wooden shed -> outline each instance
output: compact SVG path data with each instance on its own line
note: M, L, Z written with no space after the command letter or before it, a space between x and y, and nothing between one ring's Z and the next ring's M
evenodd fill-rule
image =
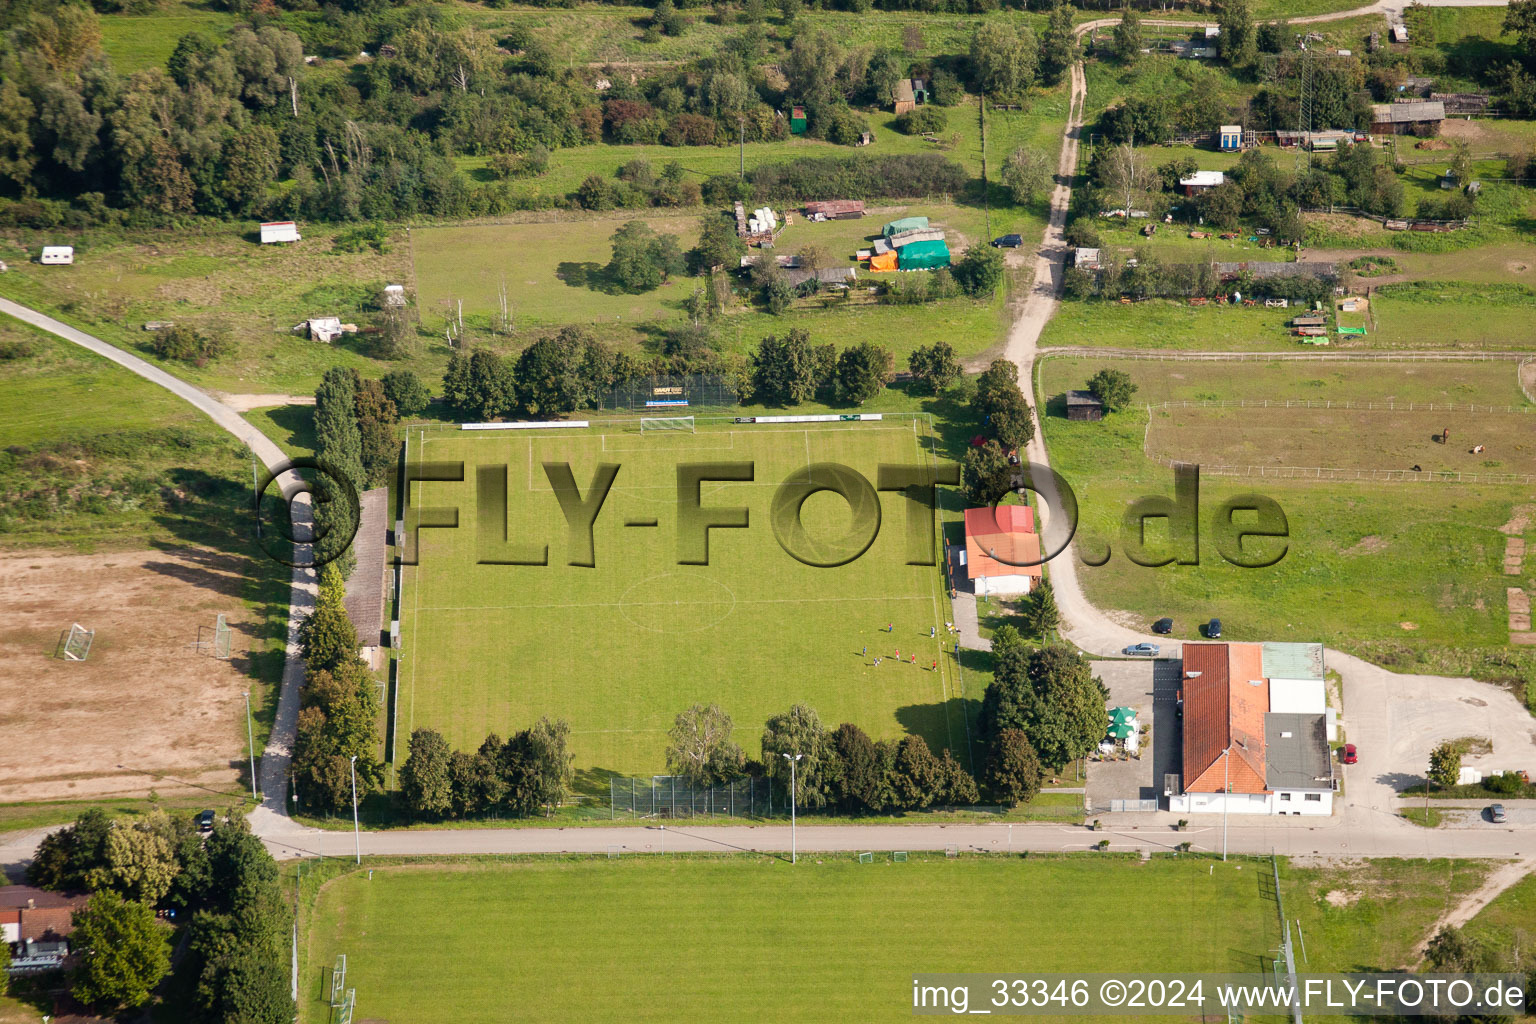
M1067 419L1075 421L1098 421L1103 419L1105 409L1102 402L1088 390L1073 390L1066 393L1066 405Z

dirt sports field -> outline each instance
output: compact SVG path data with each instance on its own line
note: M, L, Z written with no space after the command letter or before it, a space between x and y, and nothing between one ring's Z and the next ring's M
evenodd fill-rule
M193 547L105 554L11 553L0 555L0 693L0 802L172 791L189 782L224 791L239 788L246 741L244 723L245 653L250 645L240 593L242 559ZM75 621L97 632L87 661L69 662L55 657L61 635ZM229 661L211 655L213 624L222 611L234 629ZM193 648L201 628L209 653ZM155 779L145 772L176 777Z

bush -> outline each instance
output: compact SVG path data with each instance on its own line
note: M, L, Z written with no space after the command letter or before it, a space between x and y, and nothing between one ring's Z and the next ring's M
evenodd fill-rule
M1097 248L1101 246L1100 238L1092 222L1079 216L1067 228L1064 236L1068 245L1075 247Z
M360 253L370 248L381 254L390 252L388 227L380 223L375 223L348 229L334 239L334 251L349 253Z
M718 125L714 119L696 114L683 113L676 116L666 129L662 136L662 141L668 146L703 146L715 144Z
M868 120L845 105L839 105L834 107L819 119L821 123L816 126L829 142L840 145L857 145L861 140L862 134L869 130Z
M1001 250L988 245L972 245L953 269L953 277L967 295L976 296L992 295L1002 282L1005 270L1005 262Z
M786 201L851 197L870 198L934 196L959 193L966 188L970 176L960 165L936 153L902 155L856 155L845 157L806 159L783 163L761 165L748 171L747 178L757 196L765 200Z
M381 382L385 395L395 406L399 415L403 417L416 415L427 408L430 398L426 387L415 373L409 370L399 370L386 375Z
M909 135L916 135L941 132L947 128L947 113L941 108L931 104L917 107L898 116L894 123L897 130Z
M224 355L229 350L229 343L223 332L200 332L187 325L176 325L154 333L150 342L150 348L158 358L187 362L201 366Z

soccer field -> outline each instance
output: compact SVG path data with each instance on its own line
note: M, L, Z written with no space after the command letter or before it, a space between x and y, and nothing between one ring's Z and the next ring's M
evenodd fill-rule
M406 570L402 615L404 643L397 718L399 758L412 728L438 728L457 748L474 749L490 730L505 736L545 715L570 721L579 789L605 794L607 772L645 776L664 772L666 733L677 714L696 702L716 702L734 717L737 741L755 757L764 720L798 702L814 707L829 728L850 720L878 738L916 733L970 765L969 718L981 693L967 692L943 628L953 617L939 566L907 565L909 513L934 521L935 510L883 492L878 536L860 558L831 569L802 564L781 548L769 518L774 494L787 477L813 463L842 463L875 485L880 464L930 465L932 440L926 419L903 418L880 421L780 425L700 424L698 432L639 432L638 424L606 423L598 430L412 432L410 461L463 463L464 480L415 484L414 505L457 508L457 529L421 529L418 564ZM752 481L703 482L698 489L704 509L747 508L748 528L709 530L707 565L679 564L678 466L696 463L749 463ZM599 463L619 466L592 532L594 567L571 565L566 520L543 467L567 462L582 497L589 495ZM506 467L507 541L548 548L549 565L483 564L504 542L493 515L477 508L480 470ZM841 537L854 523L848 502L825 491L806 499L801 520L813 541Z
M1112 855L1023 858L917 855L902 864L879 852L868 865L845 855L802 856L799 866L761 856L484 860L352 872L327 884L306 919L301 998L305 1021L325 1022L324 987L337 953L347 954L347 987L357 989L357 1019L428 1024L467 1021L866 1021L910 1019L913 972L1246 972L1266 969L1280 940L1268 860L1157 857L1147 863ZM1386 968L1403 961L1451 896L1475 889L1487 868L1474 862L1379 861L1322 870L1281 866L1285 915L1300 922L1310 971Z

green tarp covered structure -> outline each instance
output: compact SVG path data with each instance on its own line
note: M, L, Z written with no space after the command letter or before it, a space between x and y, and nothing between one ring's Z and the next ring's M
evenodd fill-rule
M936 269L950 266L951 260L947 244L941 240L914 242L901 248L898 253L898 268L902 270L929 269Z
M924 216L918 216L899 219L884 225L882 232L883 237L888 238L897 233L914 230L925 230L929 228L929 219Z
M1135 710L1129 707L1118 707L1111 710L1108 734L1112 738L1124 740L1128 738L1136 732L1137 724Z

